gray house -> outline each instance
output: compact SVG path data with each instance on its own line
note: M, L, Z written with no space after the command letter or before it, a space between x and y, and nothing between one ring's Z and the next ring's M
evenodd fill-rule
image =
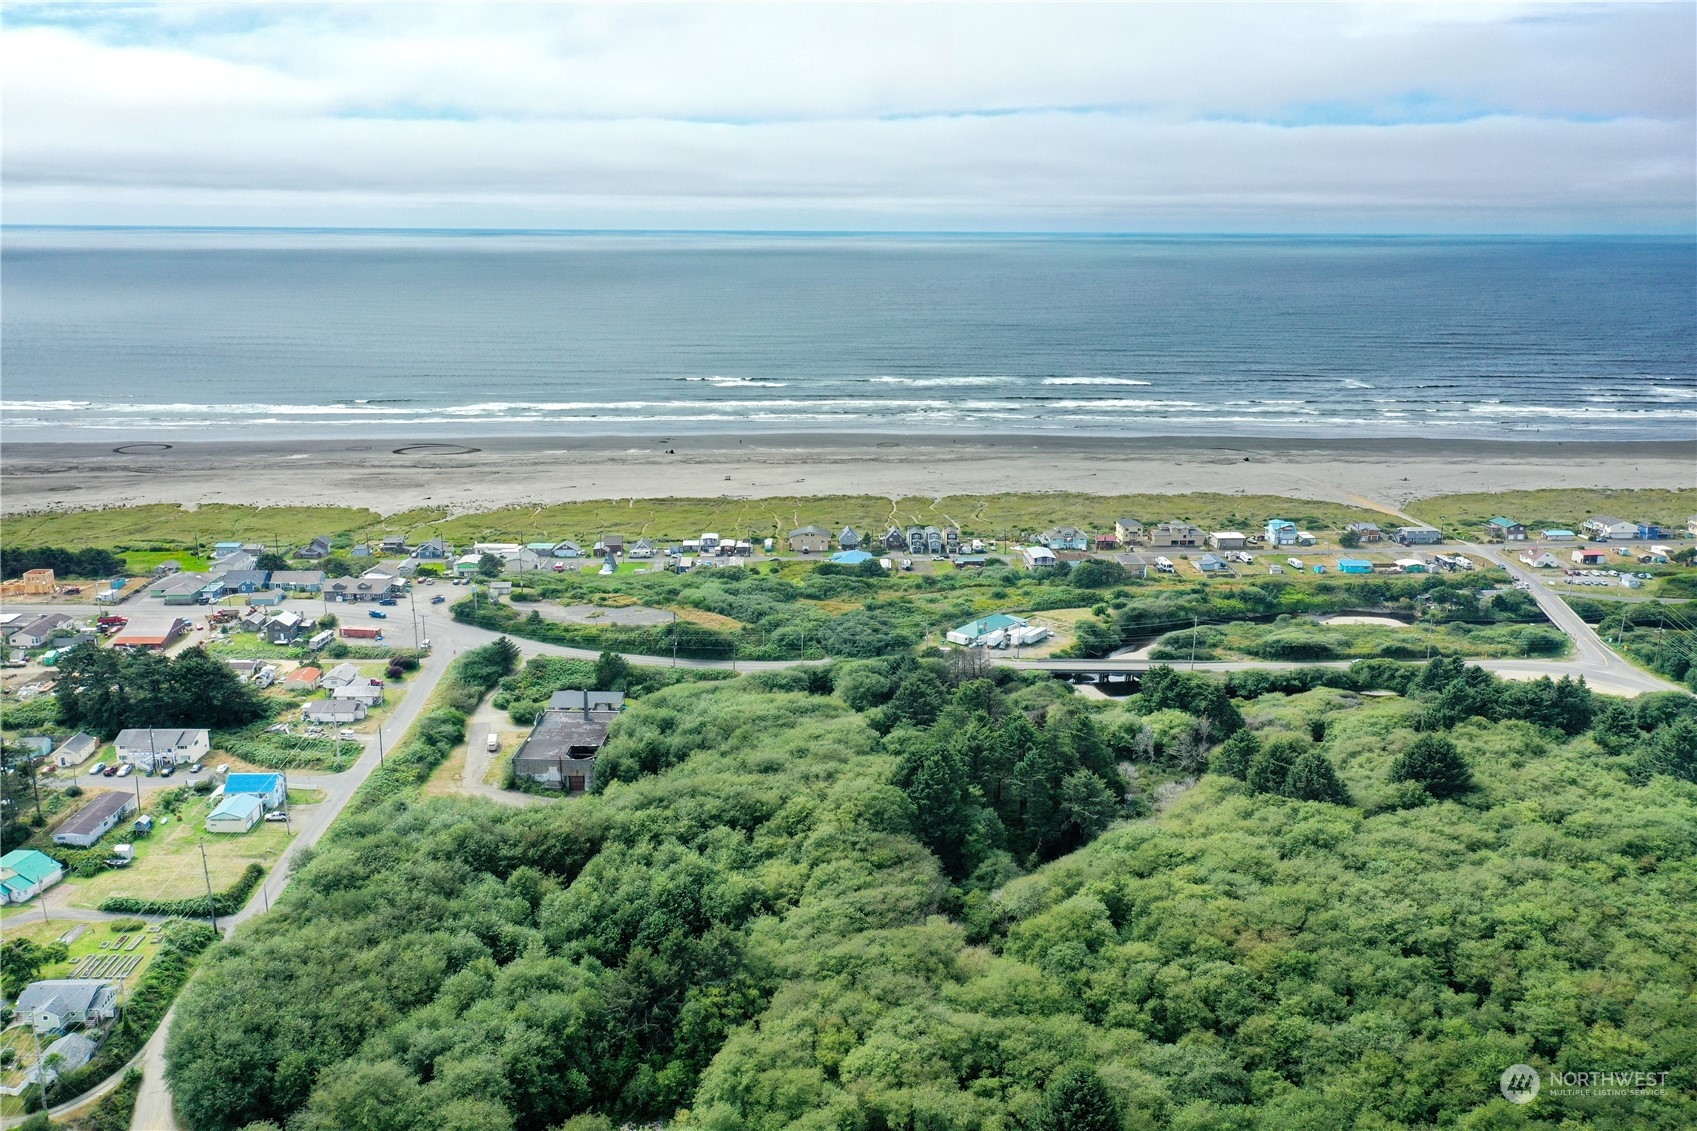
M838 536L838 543L841 550L855 550L861 547L861 535L851 526L845 526Z
M92 979L54 979L31 983L19 995L15 1005L17 1018L33 1027L38 1034L65 1029L72 1025L86 1025L111 1020L117 1016L116 988L109 982Z
M559 710L550 708L540 715L532 731L515 755L513 762L514 775L574 795L585 792L593 786L594 759L607 739L610 723L616 715L611 711L587 709Z
M899 552L906 549L908 544L906 535L899 528L892 526L887 531L883 541L885 549Z
M60 826L53 835L54 843L64 846L84 848L91 847L125 817L137 808L136 796L128 792L108 792L96 797Z

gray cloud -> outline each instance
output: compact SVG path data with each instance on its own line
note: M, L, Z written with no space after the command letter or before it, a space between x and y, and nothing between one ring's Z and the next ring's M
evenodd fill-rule
M995 228L1083 230L1690 231L1697 183L1693 96L1697 35L1692 6L1442 7L1320 6L567 8L551 7L9 8L0 51L8 222L701 227Z

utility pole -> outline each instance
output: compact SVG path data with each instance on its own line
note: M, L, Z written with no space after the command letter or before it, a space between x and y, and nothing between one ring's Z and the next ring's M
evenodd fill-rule
M381 725L379 725L376 732L378 743L379 761L381 767L384 762L384 752L383 735Z
M217 928L215 904L205 852L204 842L200 842L199 848L203 866L203 875L205 879L208 898L208 905L209 917L213 930L217 933Z
M1196 650L1198 618L1193 615L1193 628L1191 638L1191 643L1190 670L1194 672L1196 661Z

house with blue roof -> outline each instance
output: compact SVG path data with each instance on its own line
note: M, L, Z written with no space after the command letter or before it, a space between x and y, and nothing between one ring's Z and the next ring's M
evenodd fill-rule
M225 797L208 815L205 826L207 832L244 834L262 819L266 807L257 796L244 793Z
M873 559L873 555L865 551L859 550L843 550L830 555L829 561L835 564L856 565Z
M39 851L17 849L0 856L0 903L22 903L57 883L64 877L63 867L59 862Z
M1373 570L1372 562L1364 559L1340 558L1336 562L1338 571L1345 574L1371 574Z
M1298 530L1294 523L1286 520L1274 518L1268 521L1265 528L1266 541L1273 546L1295 545L1297 541Z
M266 809L275 809L283 804L286 794L283 775L279 773L232 773L227 776L224 785L224 795L228 797L239 795L250 795L259 798Z

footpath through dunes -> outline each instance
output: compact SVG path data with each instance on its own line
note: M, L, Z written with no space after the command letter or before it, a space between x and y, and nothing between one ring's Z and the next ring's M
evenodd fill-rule
M271 914L247 926L182 998L170 1048L172 1080L194 1131L235 1131L257 1118L314 1131L458 1131L657 1122L739 1128L918 1124L958 1131L1022 1126L1064 1072L1088 1068L1123 1121L1164 1131L1311 1117L1417 1127L1478 1122L1500 1110L1497 1076L1515 1062L1551 1069L1614 1048L1629 1033L1645 1062L1678 1064L1681 1000L1697 983L1696 946L1678 894L1685 864L1697 862L1697 802L1671 772L1697 728L1697 701L1656 695L1631 708L1575 691L1545 698L1458 664L1388 666L1403 695L1379 699L1329 687L1229 701L1216 681L1171 672L1125 703L1087 705L1036 673L957 683L943 664L865 661L673 687L636 700L606 750L608 789L581 799L521 809L402 792L348 813ZM1697 1118L1689 1090L1670 1088L1624 1097L1599 1127L1680 1126ZM1553 1118L1598 1120L1598 1108L1549 1096ZM1207 734L1218 759L1198 781L1196 734ZM1580 1008L1602 985L1615 1005L1606 1018Z

